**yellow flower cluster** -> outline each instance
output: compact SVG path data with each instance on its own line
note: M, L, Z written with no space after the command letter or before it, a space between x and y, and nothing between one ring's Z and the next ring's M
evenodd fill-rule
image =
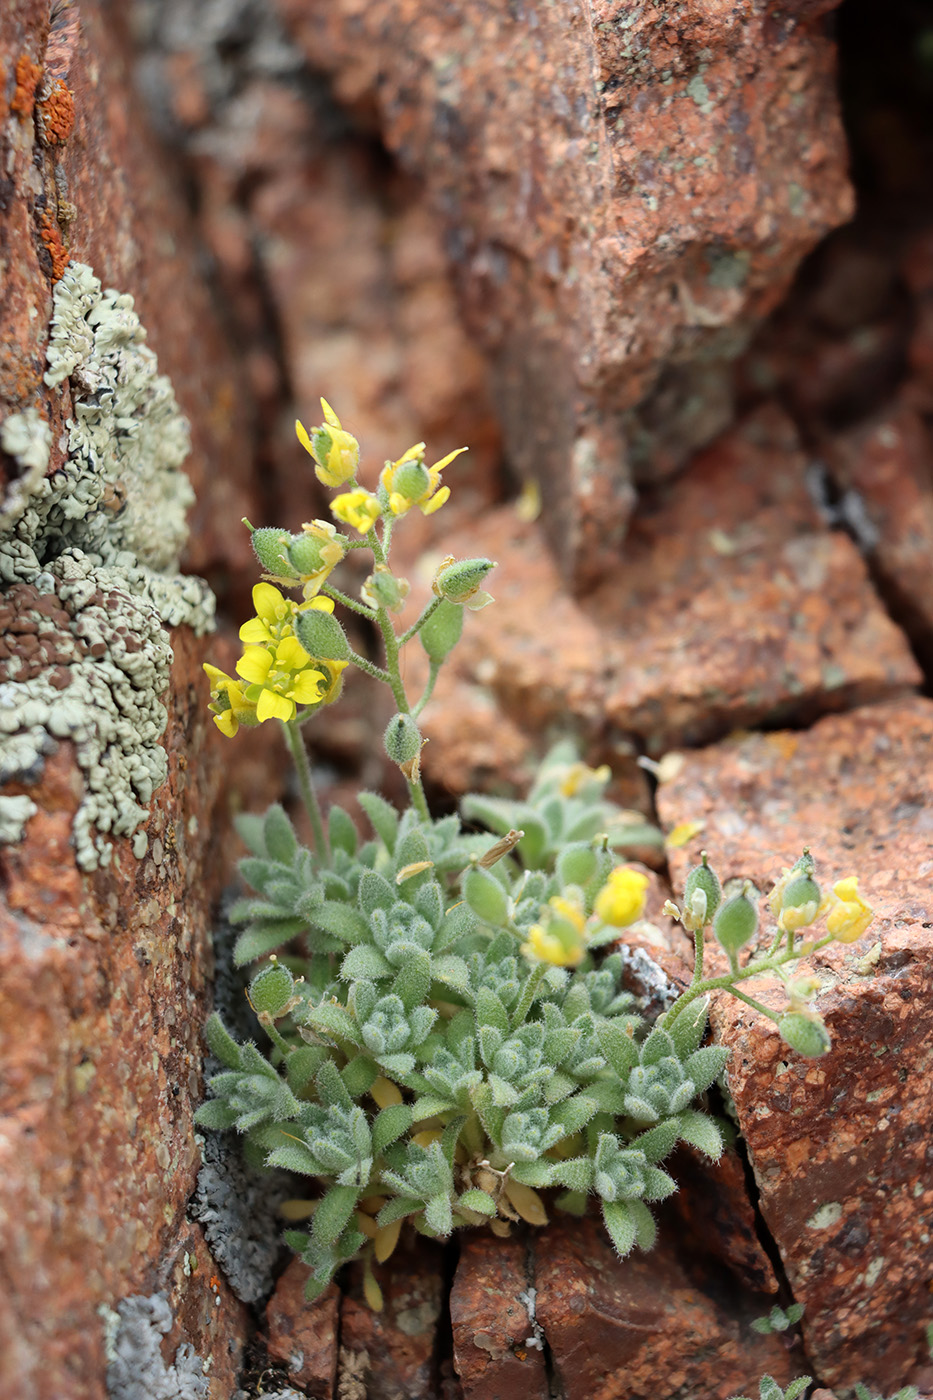
M528 957L560 967L575 967L582 961L589 948L589 934L601 924L621 929L631 925L642 916L649 879L645 874L630 867L615 867L596 897L593 908L594 920L589 922L585 914L583 892L572 886L561 895L550 898L542 913L541 923L532 924L522 950Z
M416 505L425 516L433 514L450 498L450 487L440 485L440 476L444 468L467 448L457 449L429 468L424 465L424 442L411 446L395 463L387 463L380 476L380 483L388 498L389 508L394 516L402 515Z

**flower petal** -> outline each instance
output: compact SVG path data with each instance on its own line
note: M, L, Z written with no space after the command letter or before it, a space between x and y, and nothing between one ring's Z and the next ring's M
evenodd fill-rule
M254 586L252 593L253 603L259 617L268 622L278 621L282 615L282 611L286 606L286 600L281 592L269 582L260 582Z
M339 419L327 401L322 397L320 401L325 420L328 425L339 429L341 424Z
M238 719L235 711L232 709L214 716L214 722L218 729L227 737L231 738L235 736L238 730Z
M236 664L236 670L239 675L249 682L262 685L265 681L273 664L273 653L262 647L252 646L247 648L243 655Z
M257 719L261 723L270 718L276 718L286 721L292 720L296 710L295 702L280 695L268 688L263 688L257 706Z
M278 667L296 672L301 670L310 663L311 659L309 654L294 635L283 638L276 648L276 663Z
M300 704L317 704L321 698L320 691L320 685L326 679L323 673L317 670L307 670L299 673L288 691L289 697Z
M253 617L241 626L238 634L241 641L248 644L260 645L274 640L271 631L265 622L259 617Z
M308 453L313 456L313 451L309 435L303 424L299 420L295 420L295 426L296 434L301 444Z

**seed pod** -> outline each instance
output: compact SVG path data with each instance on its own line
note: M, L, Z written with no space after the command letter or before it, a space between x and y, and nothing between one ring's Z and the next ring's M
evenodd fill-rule
M721 902L722 895L721 884L715 872L708 864L706 851L701 853L701 864L691 869L686 879L684 889L684 900L685 910L692 910L694 906L694 893L701 890L706 899L705 913L701 923L706 924L711 922Z
M789 1047L806 1058L817 1058L827 1053L831 1047L831 1039L825 1026L819 1018L808 1013L791 1011L782 1016L778 1024L778 1029L782 1038Z
M787 931L793 931L807 926L817 917L822 897L820 887L809 874L801 873L790 878L782 890L780 903L781 911L779 921L781 927Z
M442 663L461 637L463 625L463 609L443 598L419 631L421 643L430 660L436 664Z
M265 570L282 578L298 578L298 572L289 560L288 550L295 537L277 527L253 529L251 537L251 543L258 560Z
M400 766L408 764L420 754L422 743L422 737L417 725L410 715L398 713L392 718L386 728L384 736L384 748L390 760Z
M752 888L750 882L746 881L742 891L728 899L720 906L713 920L713 932L718 942L730 956L735 956L743 946L755 936L758 926L758 911L756 905L748 897L747 890Z
M476 595L491 570L496 567L495 562L486 558L473 558L459 561L451 561L440 568L432 584L432 588L435 594L455 604L464 604Z
M350 649L347 637L341 625L333 615L317 609L310 609L296 613L295 629L299 642L314 660L347 661L350 655Z
M294 980L288 968L276 962L271 962L259 970L250 983L249 998L254 1009L258 1015L266 1014L274 1018L285 1014L293 997L294 991Z
M481 919L494 927L501 927L507 922L509 902L507 892L499 881L486 870L476 865L471 865L464 873L461 885L464 899L471 910Z

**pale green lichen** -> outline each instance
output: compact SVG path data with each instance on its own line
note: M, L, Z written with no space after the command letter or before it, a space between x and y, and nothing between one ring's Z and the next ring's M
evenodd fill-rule
M6 421L0 445L27 470L17 484L22 498L0 539L1 598L38 638L41 655L51 663L37 671L33 656L14 654L3 663L0 685L0 780L35 781L56 739L72 739L87 789L73 827L78 866L89 870L110 860L110 836L131 836L148 814L145 806L167 774L167 760L160 743L167 717L160 698L167 689L172 655L165 626L190 625L199 636L213 626L214 599L204 581L179 574L179 556L186 538L186 513L194 494L181 468L188 451L188 426L178 408L170 382L161 375L129 296L104 290L89 267L72 263L56 287L46 381L53 388L70 378L74 415L67 423L67 460L51 477L37 469L40 419L33 409ZM133 851L146 853L138 832Z
M0 504L0 530L7 530L22 516L48 467L51 447L51 430L35 407L29 407L22 413L10 416L0 426L0 449L15 460L24 473L14 481Z

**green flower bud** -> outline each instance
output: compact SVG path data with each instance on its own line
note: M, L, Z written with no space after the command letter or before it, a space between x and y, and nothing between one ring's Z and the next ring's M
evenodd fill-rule
M348 661L350 654L349 642L341 625L333 615L317 609L308 609L295 614L295 631L300 643L314 660Z
M694 921L686 926L694 928L702 927L711 922L721 902L722 894L720 882L715 872L708 864L706 852L701 852L701 864L691 869L686 879L684 889L684 916Z
M288 548L288 558L292 568L302 575L314 575L324 567L327 561L322 557L322 551L328 541L313 535L305 533L291 536Z
M500 882L486 870L476 865L471 865L466 871L462 879L462 890L464 899L472 911L485 922L495 927L502 927L508 919L508 895Z
M811 924L818 915L822 894L819 886L807 872L791 876L781 892L779 926L785 931L792 932Z
M746 881L742 891L728 899L720 906L713 920L713 932L717 940L731 958L756 935L759 919L757 907L748 896L747 891L752 888L750 881Z
M423 625L418 634L424 649L430 660L436 664L442 663L459 640L462 633L463 623L463 609L442 598L438 606Z
M430 489L431 481L429 472L420 459L410 459L395 467L392 476L392 492L405 497L408 501L415 502L420 501Z
M561 888L570 885L574 885L585 888L596 874L600 864L597 852L591 844L581 842L565 847L556 860L556 870Z
M783 1015L778 1023L778 1030L785 1043L799 1054L808 1058L817 1058L827 1053L831 1047L831 1039L823 1022L816 1016L804 1012L792 1011Z
M800 872L807 875L813 875L815 868L815 863L813 859L809 848L804 848L803 853L794 864L792 868L792 872Z
M360 452L359 444L355 437L340 427L329 425L321 425L310 431L311 454L316 464L316 474L324 484L334 488L350 480L355 474L359 464Z
M259 970L251 982L249 989L249 1000L258 1015L267 1015L273 1018L284 1015L289 1009L294 993L294 980L288 968L276 962L271 962Z
M464 604L476 595L489 572L496 566L495 562L485 558L474 558L465 560L446 562L438 571L432 583L432 588L435 594L455 604Z
M282 578L298 578L298 572L289 560L288 549L294 537L287 532L277 527L253 529L251 537L251 543L258 560L264 569L268 572Z
M421 753L422 737L417 725L410 715L398 713L390 721L386 728L384 736L384 747L389 759L401 767L412 762Z
M373 573L368 576L364 585L367 597L377 606L386 608L394 612L399 611L410 590L410 586L407 580L396 578L385 565L377 565Z

